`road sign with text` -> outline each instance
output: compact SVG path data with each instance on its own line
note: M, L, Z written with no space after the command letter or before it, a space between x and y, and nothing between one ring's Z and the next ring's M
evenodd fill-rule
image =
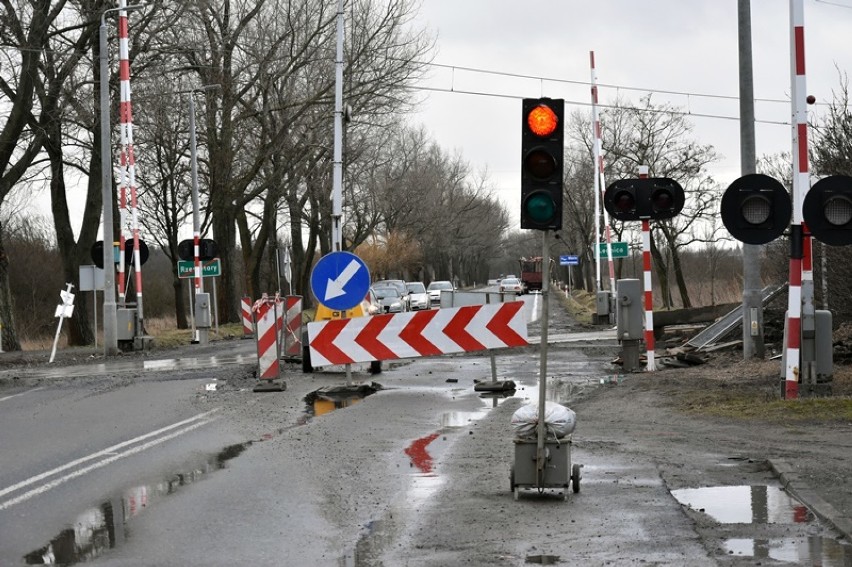
M612 242L611 244L613 256L613 259L620 258L626 258L629 254L628 242ZM599 257L604 259L608 258L607 251L607 243L599 243Z
M221 265L219 257L212 260L201 262L202 277L213 277L221 275ZM194 262L180 260L177 265L178 267L178 277L182 279L194 278Z

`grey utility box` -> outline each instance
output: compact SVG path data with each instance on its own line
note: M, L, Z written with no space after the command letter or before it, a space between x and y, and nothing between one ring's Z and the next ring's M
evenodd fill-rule
M596 293L596 313L598 317L605 317L609 315L610 311L610 293L606 291L600 291Z
M197 293L195 296L195 314L196 326L200 328L211 327L210 293Z
M617 340L639 340L643 338L644 326L644 313L640 280L636 279L619 279L616 284L617 296Z
M116 312L117 332L117 341L133 341L135 337L136 315L136 308L118 308Z

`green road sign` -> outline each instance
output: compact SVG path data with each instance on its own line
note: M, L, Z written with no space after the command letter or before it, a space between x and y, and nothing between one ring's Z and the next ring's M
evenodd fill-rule
M212 277L221 275L221 265L219 257L212 260L201 262L202 270L202 277ZM178 269L178 277L183 279L194 278L194 261L178 261L177 265Z
M620 258L624 258L628 257L628 242L612 242L611 244L613 256L613 259ZM599 243L599 254L601 259L607 259L607 243Z

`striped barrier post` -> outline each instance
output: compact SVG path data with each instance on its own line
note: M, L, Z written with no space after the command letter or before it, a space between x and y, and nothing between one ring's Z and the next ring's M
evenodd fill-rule
M794 123L792 130L792 152L793 175L792 192L793 214L790 230L789 281L786 342L784 355L785 365L783 398L788 399L798 399L798 383L801 377L801 334L803 287L803 279L812 290L813 275L810 254L811 242L803 220L802 204L810 185L808 154L806 98L805 50L804 39L804 13L803 0L790 0L791 46L791 100Z
M644 291L645 325L646 361L646 371L656 371L655 358L655 340L653 328L653 296L651 262L651 242L650 221L643 218L642 223L643 253ZM639 178L642 179L648 178L649 170L648 166L639 166Z
M278 319L276 311L276 300L264 294L262 298L255 302L252 309L254 314L255 326L257 330L257 345L259 370L258 378L262 380L274 380L280 377L278 330Z
M250 297L245 296L241 298L241 311L244 336L243 338L248 338L254 335L252 315L252 306Z
M285 296L285 323L283 331L284 358L297 358L302 356L302 296Z

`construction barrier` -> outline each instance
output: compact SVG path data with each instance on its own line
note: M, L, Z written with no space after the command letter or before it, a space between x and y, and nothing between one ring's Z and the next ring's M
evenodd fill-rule
M279 356L280 350L278 326L278 303L275 298L270 298L264 293L262 298L255 302L252 308L257 336L257 344L259 371L258 378L264 380L274 380L279 378L280 374Z
M284 323L282 344L284 345L283 354L283 358L298 358L302 356L302 296L285 296L285 319Z
M242 327L243 325L244 338L252 337L254 333L252 317L252 310L251 297L245 296L241 298Z

